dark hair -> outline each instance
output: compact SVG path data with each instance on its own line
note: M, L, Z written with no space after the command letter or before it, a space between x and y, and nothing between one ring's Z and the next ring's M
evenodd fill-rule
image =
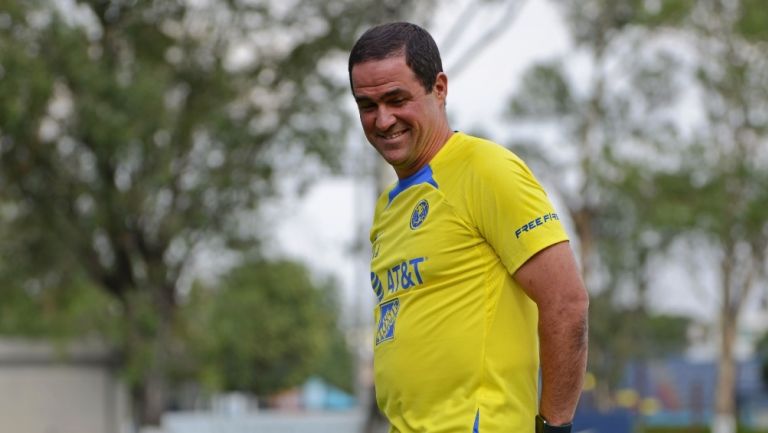
M373 60L380 60L405 54L405 63L414 73L425 89L427 93L431 92L438 74L443 71L441 59L437 45L429 33L417 25L405 22L394 22L377 26L368 30L357 40L350 53L348 69L351 84L351 73L354 65Z

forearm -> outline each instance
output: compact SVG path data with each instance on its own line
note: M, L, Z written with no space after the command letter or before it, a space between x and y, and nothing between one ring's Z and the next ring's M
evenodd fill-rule
M542 374L542 388L539 412L546 421L554 426L571 422L582 388L587 356L587 325L588 295L580 276L569 243L563 242L551 246L539 252L515 273L515 278L521 285L532 300L538 305L539 351Z
M587 301L585 295L583 299L573 300L563 305L548 305L539 309L540 360L542 372L542 386L539 413L551 424L560 425L571 421L582 389L587 359Z

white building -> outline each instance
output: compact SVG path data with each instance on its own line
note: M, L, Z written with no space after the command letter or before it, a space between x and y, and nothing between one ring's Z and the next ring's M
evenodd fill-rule
M0 344L0 417L1 423L0 430L15 433L125 433L130 431L130 419L129 402L125 388L119 381L107 350L99 345L80 343L59 347L49 342L9 339L1 339Z

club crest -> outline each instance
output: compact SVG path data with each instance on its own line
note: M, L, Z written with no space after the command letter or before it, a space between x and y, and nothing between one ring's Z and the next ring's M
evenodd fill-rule
M410 229L414 230L421 226L427 217L429 210L429 204L427 200L420 200L417 204L412 213L410 220Z

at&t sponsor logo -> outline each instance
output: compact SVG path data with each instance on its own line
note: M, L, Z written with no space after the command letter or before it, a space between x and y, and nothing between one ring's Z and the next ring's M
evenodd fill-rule
M424 263L425 257L418 257L409 260L405 260L387 269L386 279L387 283L387 292L391 293L412 288L423 284L424 282L420 266ZM375 272L371 272L371 282L373 290L380 302L384 297L384 291L383 278L380 278Z

